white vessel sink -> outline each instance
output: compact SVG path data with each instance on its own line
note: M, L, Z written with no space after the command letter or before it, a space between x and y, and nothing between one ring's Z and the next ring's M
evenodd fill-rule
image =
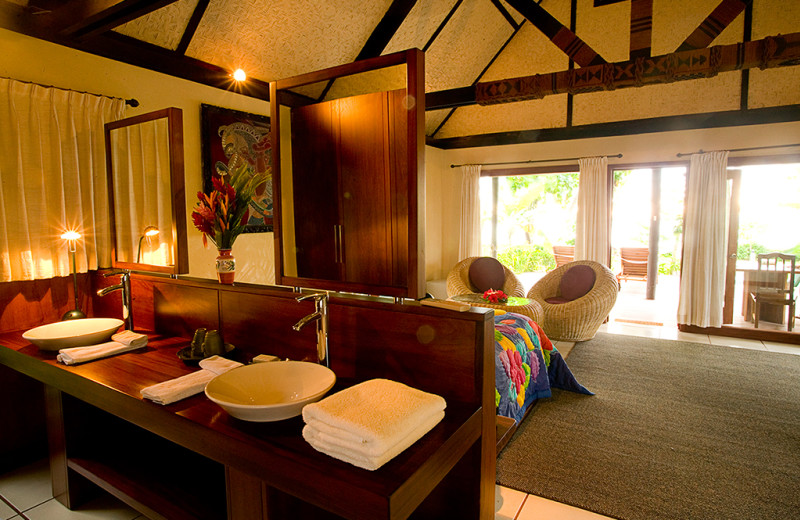
M23 338L37 346L42 350L54 351L64 348L92 345L109 341L111 337L123 324L122 320L114 318L84 318L57 322L44 325L31 329L23 333Z
M212 401L216 403L232 416L243 420L257 422L266 422L282 420L300 415L303 407L322 398L334 385L336 378L334 372L324 366L313 363L297 361L275 361L242 366L224 373L211 380L205 387L205 394Z

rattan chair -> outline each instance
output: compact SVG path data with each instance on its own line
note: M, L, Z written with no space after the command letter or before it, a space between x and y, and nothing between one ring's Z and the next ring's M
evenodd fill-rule
M604 322L616 301L619 290L619 284L614 275L607 267L594 261L582 260L563 265L545 274L528 292L527 297L538 302L542 306L543 316L540 324L547 336L551 339L566 341L585 341L594 337L600 325ZM560 296L559 291L562 276L567 270L576 265L589 265L595 273L595 283L588 293L574 300L556 304L545 301Z
M457 263L449 273L447 279L447 293L448 297L464 294L483 294L469 281L469 270L472 263L477 259L482 257L469 257ZM505 276L505 281L503 286L495 289L500 289L509 296L521 297L525 297L524 287L513 271L503 265Z

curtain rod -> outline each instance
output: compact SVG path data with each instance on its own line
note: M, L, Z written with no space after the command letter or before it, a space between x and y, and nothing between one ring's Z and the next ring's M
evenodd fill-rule
M85 91L80 91L58 87L52 85L48 85L30 81L21 80L14 78L3 77L3 78L29 84L36 85L47 88L55 88L61 90L66 90L75 92L85 94L116 99L123 99L118 97L99 94L94 93ZM137 99L133 98L125 100L126 105L133 107L138 107L140 103Z
M451 163L450 167L453 168L464 166L471 166L475 165L486 166L502 165L515 164L524 164L535 163L550 162L573 161L578 161L583 157L575 157L571 158L549 159L536 160L516 161L489 163L469 163L456 165ZM611 158L620 158L624 156L621 152L620 154L604 156Z
M800 146L800 142L795 144L772 145L757 147L750 147L734 149L726 150L729 152L733 152L748 151L764 149L776 148L791 147L795 147ZM701 149L697 152L681 153L675 154L679 157L691 156L697 153L707 153Z

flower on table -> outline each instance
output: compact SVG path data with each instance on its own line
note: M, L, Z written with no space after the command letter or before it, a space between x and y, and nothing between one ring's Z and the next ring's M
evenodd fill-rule
M257 187L264 182L267 177L263 174L256 174L248 165L243 165L227 177L229 181L215 175L212 179L213 189L207 194L199 191L197 195L199 200L192 213L192 219L195 226L202 234L203 243L206 247L208 239L219 249L230 249L237 238L244 230L249 218L249 205Z
M484 300L490 303L506 303L508 300L508 296L501 290L488 289L490 290L485 291L483 295Z

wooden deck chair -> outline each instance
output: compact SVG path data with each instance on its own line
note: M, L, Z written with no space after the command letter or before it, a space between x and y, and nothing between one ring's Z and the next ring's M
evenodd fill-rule
M553 246L553 253L555 258L556 264L556 268L567 263L574 261L574 246Z
M649 248L631 248L621 247L620 251L622 270L616 277L619 282L632 279L637 280L646 281L647 277L647 268L649 252Z

